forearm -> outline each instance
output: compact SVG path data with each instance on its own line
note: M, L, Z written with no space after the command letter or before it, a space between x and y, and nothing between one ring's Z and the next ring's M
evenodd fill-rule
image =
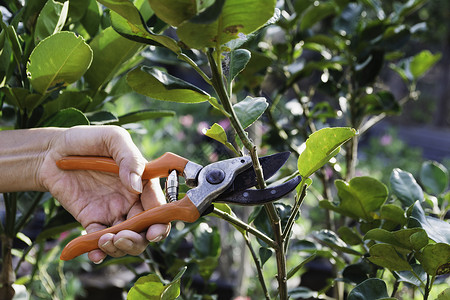
M39 179L39 169L50 148L51 143L60 132L65 129L53 128L39 128L35 129L13 130L0 131L0 192L33 191L46 191Z

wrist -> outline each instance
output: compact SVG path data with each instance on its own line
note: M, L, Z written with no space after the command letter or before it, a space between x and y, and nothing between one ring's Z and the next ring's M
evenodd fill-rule
M0 181L0 192L33 191L45 191L49 190L43 184L41 175L44 164L48 157L55 139L64 129L54 128L39 128L35 129L29 129L0 131L0 138L1 142L0 151L0 173L2 177Z

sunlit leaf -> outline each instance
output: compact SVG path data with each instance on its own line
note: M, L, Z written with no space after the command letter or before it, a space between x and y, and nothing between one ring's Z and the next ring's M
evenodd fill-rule
M251 58L251 52L245 49L238 49L233 51L230 54L230 64L229 62L230 67L228 77L228 81L230 84L233 79L244 69Z
M53 34L61 31L66 21L69 9L69 1L62 3L51 0L46 2L37 19L34 34L34 38L36 44L40 41Z
M159 100L186 103L195 103L207 101L212 97L209 94L195 86L183 80L170 75L156 68L143 67L141 68L137 68L127 74L127 80L128 83L134 91L149 97Z
M183 0L167 0L163 1L155 0L149 0L150 5L155 13L160 19L169 24L176 27L185 21L190 19L195 16L198 10L197 1Z
M239 34L248 34L253 32L262 26L273 16L275 8L275 0L226 0L221 13L217 20L208 24L200 24L187 21L182 23L178 26L177 33L181 41L192 48L198 49L202 49L206 47L214 47L219 46L239 37Z
M397 168L391 172L390 182L393 193L397 196L404 206L411 206L416 200L423 201L424 197L423 192L421 188L417 183L413 176L408 172L403 171Z
M214 123L212 127L204 132L205 135L223 144L232 151L236 153L238 153L237 152L233 145L229 142L225 131L222 126L216 123Z
M244 129L248 127L254 123L264 112L268 108L268 103L264 97L253 98L248 95L245 99L233 105L233 107L239 120L241 124Z
M356 131L352 128L338 127L336 128L325 128L315 132L307 139L304 151L300 155L298 162L298 168L301 176L308 177L311 175L325 164L340 151L340 146L356 135Z
M422 207L417 200L412 207L408 211L408 215L410 215L410 223L412 219L418 223L413 225L422 227L426 232L429 238L438 243L445 243L450 244L450 224L444 221L434 217L430 216L426 216L424 211Z
M412 75L415 80L417 80L421 77L441 58L441 54L437 54L433 55L429 50L425 50L414 56L410 63L410 70Z
M122 16L115 12L111 12L111 17L112 27L121 35L127 38L140 43L168 48L172 51L178 54L182 52L176 41L168 36L156 34L150 31L140 19L135 21L141 21L140 23L132 23L128 20Z
M137 52L142 46L141 44L131 41L121 36L110 27L108 27L98 34L90 43L94 55L91 66L85 75L86 82L87 82L92 90L96 91L112 79L118 72L123 64L137 53Z
M382 183L374 178L368 177L356 177L351 179L348 183L342 180L336 180L335 184L338 191L338 195L340 200L339 205L340 210L355 218L361 218L369 221L373 219L373 212L379 209L385 202L388 196L388 191L386 186Z
M445 300L450 299L450 288L448 288L443 291L437 296L436 300Z
M400 230L391 232L380 228L369 230L364 237L365 240L369 240L369 239L393 245L393 246L405 249L411 250L419 250L428 244L428 237L423 229L419 228L415 228L401 229Z
M80 78L86 71L89 67L91 63L93 54L91 49L85 42L81 36L77 36L72 32L59 32L41 41L35 48L31 54L27 67L27 74L34 89L42 94L46 93L57 84L63 86L74 82ZM49 53L53 54L49 57Z
M425 188L427 192L433 195L438 195L446 190L449 182L449 172L441 163L428 161L423 163L421 168L420 175L420 180L422 184Z

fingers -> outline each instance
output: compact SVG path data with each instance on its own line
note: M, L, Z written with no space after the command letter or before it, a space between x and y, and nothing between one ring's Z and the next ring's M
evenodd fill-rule
M141 200L144 210L150 209L166 203L166 201L163 192L159 183L159 179L152 179L147 182L144 186L143 194L141 196ZM167 237L170 231L171 227L170 223L168 224L155 224L149 227L147 231L146 237L148 241L153 242L158 242Z
M131 255L136 256L142 253L147 248L148 242L143 233L139 234L135 232L129 230L125 230L115 234L108 233L99 238L98 245L99 249L94 250L89 252L88 256L91 261L97 264L101 263L107 255L114 257L121 257L125 255Z
M141 177L145 168L146 160L133 142L129 133L124 129L118 126L77 126L68 129L63 136L63 142L58 144L63 148L59 150L61 156L76 155L104 156L113 158L119 167L119 176L121 181L128 190L133 193L138 194L142 193L142 182Z
M143 186L141 177L144 171L146 162L147 162L137 147L133 142L129 133L123 128L115 126L105 127L108 129L108 133L105 137L105 143L111 156L116 162L119 167L119 176L122 182L127 188L131 192L139 194L143 192Z

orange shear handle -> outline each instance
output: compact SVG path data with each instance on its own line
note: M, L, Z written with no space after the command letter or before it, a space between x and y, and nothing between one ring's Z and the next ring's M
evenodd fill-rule
M183 199L151 209L145 211L117 225L105 229L81 236L69 242L63 250L60 257L63 260L69 260L89 251L99 248L98 243L99 238L104 234L109 233L117 233L123 230L131 230L137 232L143 232L150 226L154 224L165 224L175 220L189 222L193 222L200 217L198 209L186 195ZM67 156L55 162L60 169L67 170L91 170L115 173L119 174L119 167L112 158L91 156ZM142 178L147 179L162 177L167 177L172 170L176 170L182 174L189 160L172 153L168 152L160 157L147 163Z
M98 156L67 156L57 161L56 163L59 168L65 170L91 170L115 173L119 174L119 168L115 161L111 158ZM175 170L182 174L186 165L189 161L189 160L173 153L167 152L160 157L147 163L142 177L144 179L148 179L160 177L167 177L170 171Z
M68 243L63 250L59 258L66 261L72 259L82 254L99 248L98 241L101 236L107 233L111 233L115 234L122 230L131 230L137 232L142 232L147 229L150 225L157 224L165 224L175 220L190 222L196 221L201 216L198 210L186 194L183 199L159 206L145 211L125 221L114 226L78 237Z

